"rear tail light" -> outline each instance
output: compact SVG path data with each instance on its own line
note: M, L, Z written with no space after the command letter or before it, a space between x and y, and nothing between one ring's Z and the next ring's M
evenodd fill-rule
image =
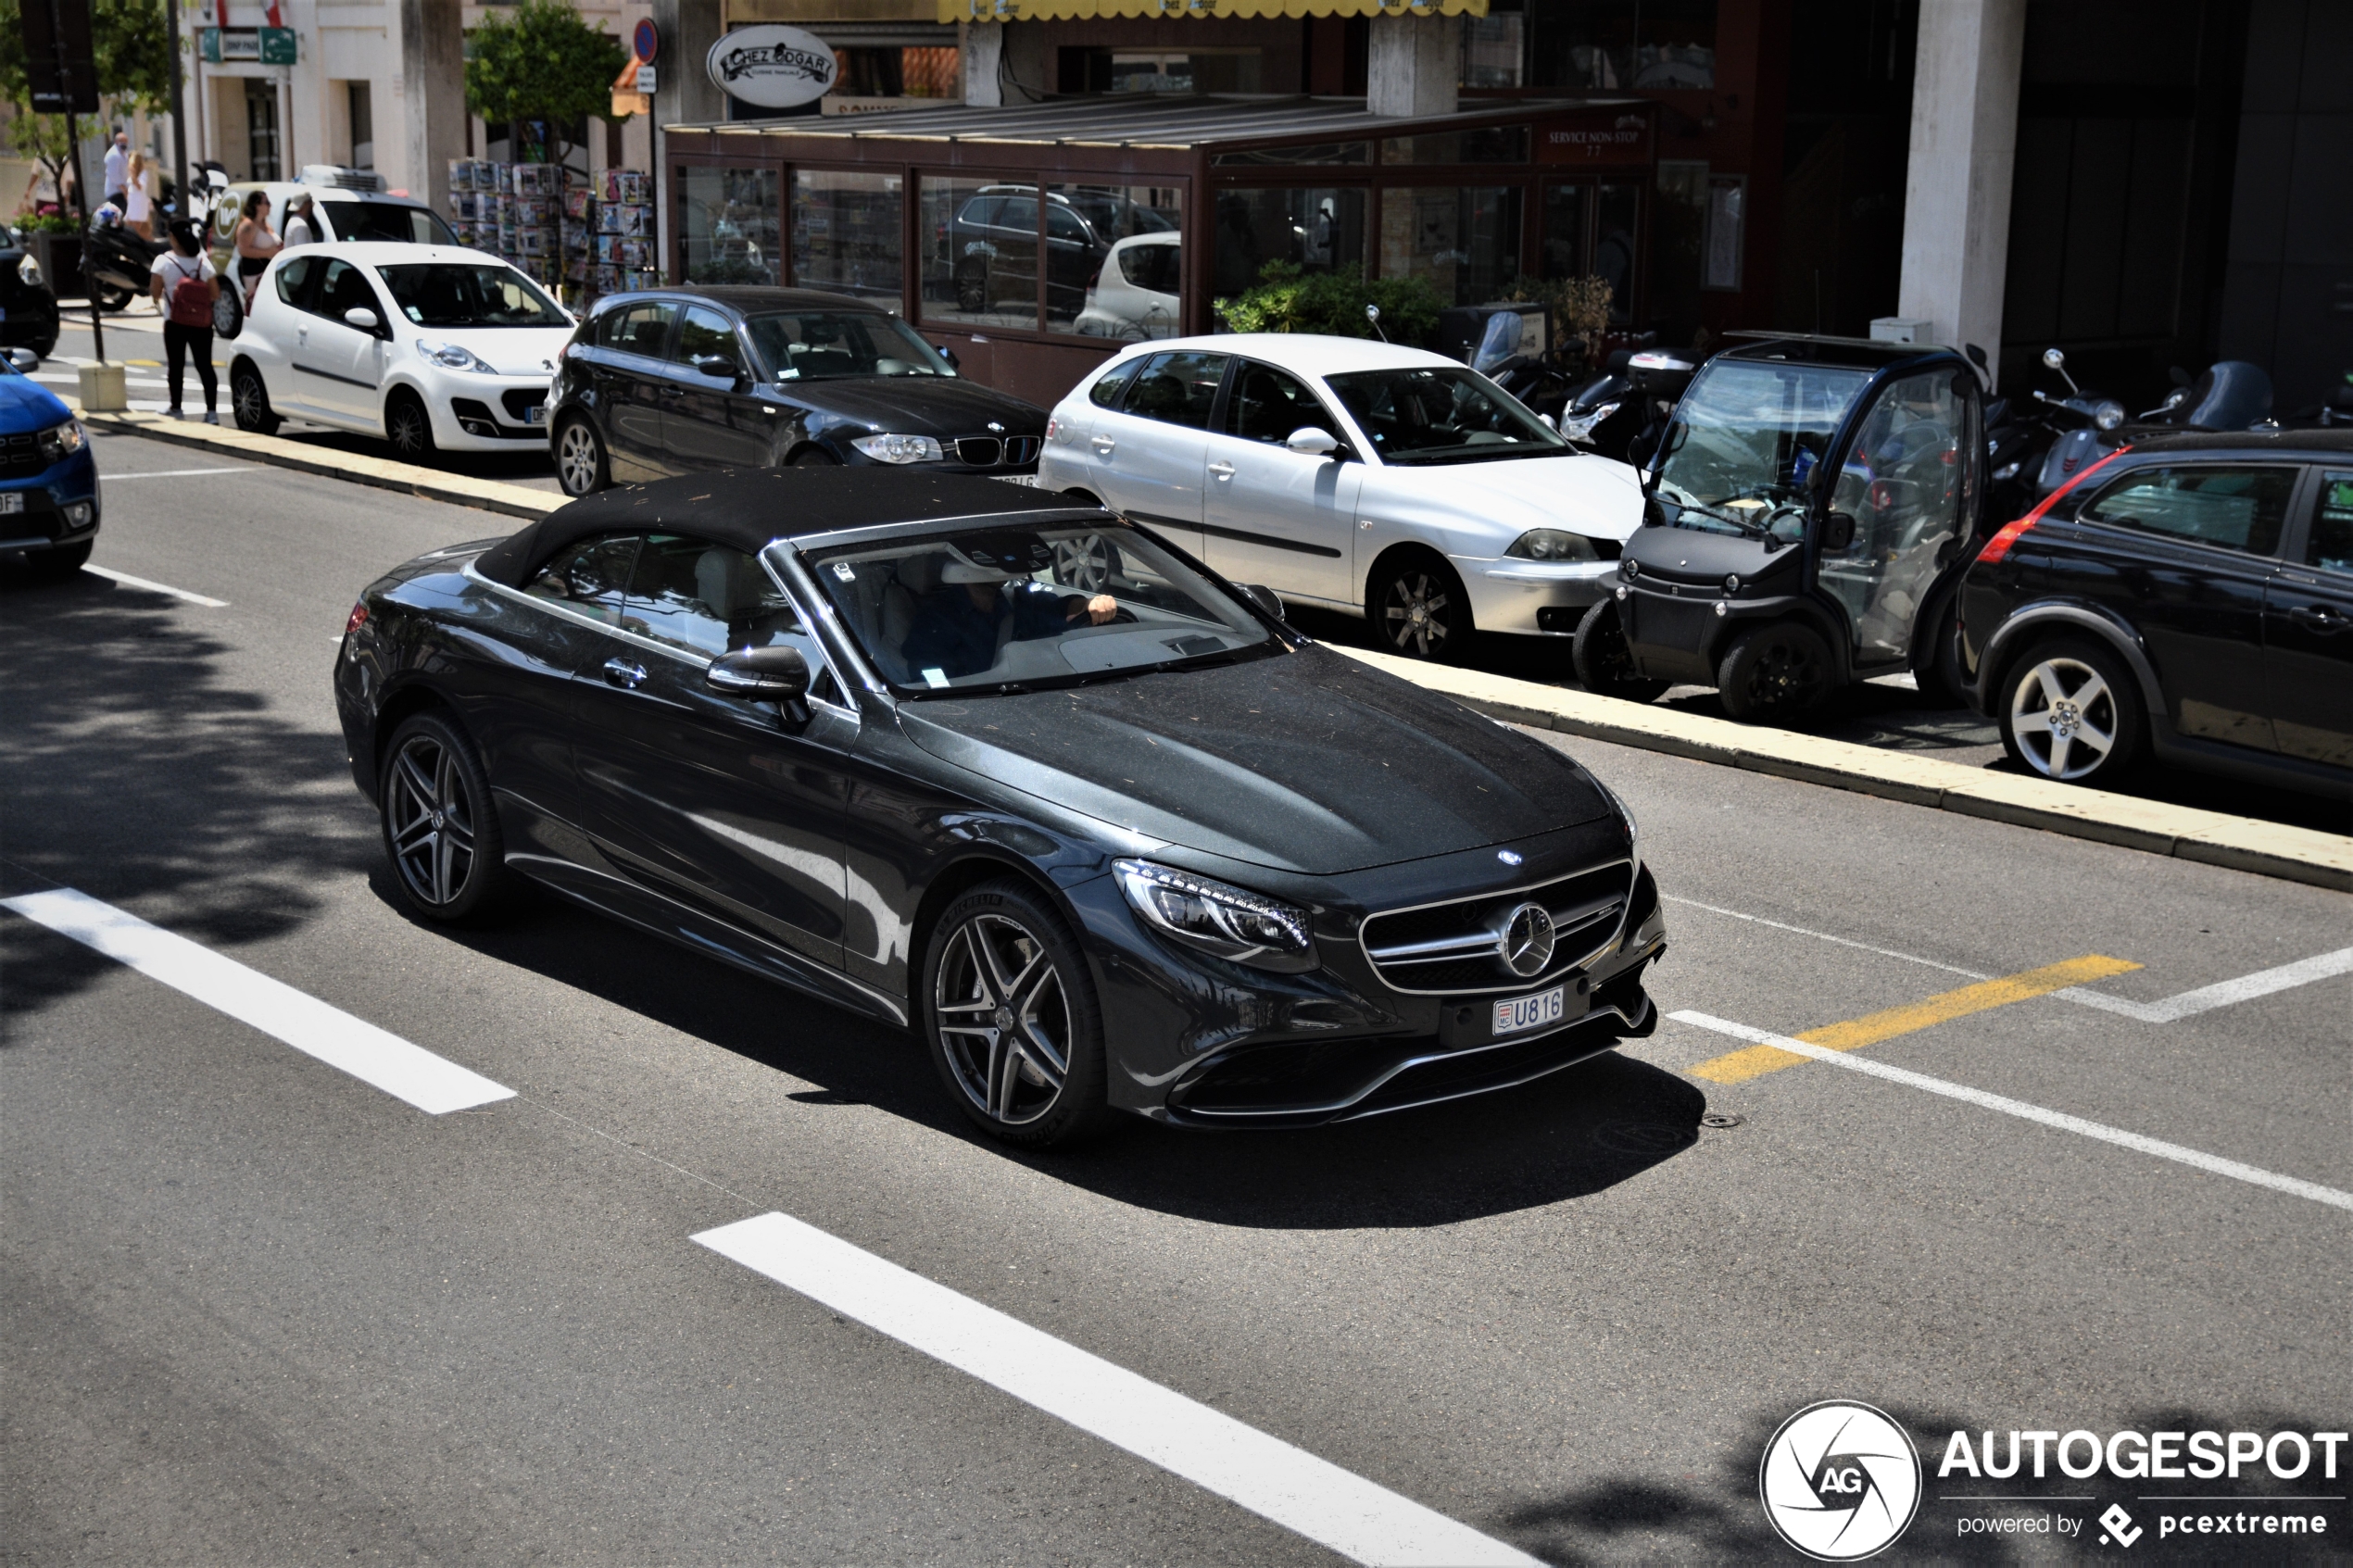
M366 623L369 618L369 611L365 603L361 601L355 604L347 619L344 635L347 637L361 629Z
M1049 421L1045 431L1045 440L1049 442L1054 441L1058 437L1060 427L1059 416L1050 416Z
M2128 444L2082 470L2035 506L2028 514L2005 525L1990 538L1976 558L1979 564L1994 564L2004 560L2018 540L2037 524L2055 503L2093 475L2133 448Z

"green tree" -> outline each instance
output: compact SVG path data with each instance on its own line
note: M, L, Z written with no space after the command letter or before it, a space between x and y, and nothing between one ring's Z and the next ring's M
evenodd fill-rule
M100 98L113 113L133 108L155 114L168 106L172 69L164 0L94 0L92 41ZM39 161L55 180L60 177L70 157L65 116L32 113L30 75L23 47L19 0L0 0L0 94L16 110L9 135L16 150ZM102 128L107 115L101 115L99 126L83 125L84 132Z
M568 132L584 116L610 116L610 86L631 57L619 40L585 23L570 0L522 0L519 6L490 11L468 41L465 84L468 107L490 124L507 124L519 149L522 121L541 121L547 126L548 161L562 164L573 149Z

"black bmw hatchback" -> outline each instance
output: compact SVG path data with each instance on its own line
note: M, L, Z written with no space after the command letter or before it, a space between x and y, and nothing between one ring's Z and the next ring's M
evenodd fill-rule
M946 357L900 319L852 297L800 290L747 287L630 293L601 300L562 352L547 402L552 453L565 493L580 497L609 485L734 466L887 466L993 476L1034 475L1047 420L1045 409L962 378Z
M402 898L434 921L481 916L519 875L699 952L920 1035L954 1102L992 1135L1037 1146L1087 1133L1122 1110L1192 1126L1286 1126L1359 1117L1529 1082L1655 1026L1641 976L1665 943L1659 899L1625 809L1560 751L1300 637L1271 612L1271 596L1231 586L1144 530L1014 487L922 473L740 470L614 491L568 507L513 536L426 555L371 584L353 610L333 680L356 782L377 803Z

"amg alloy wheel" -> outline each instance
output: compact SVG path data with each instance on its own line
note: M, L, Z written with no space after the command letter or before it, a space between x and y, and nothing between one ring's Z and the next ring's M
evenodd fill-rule
M558 435L555 457L560 483L566 494L578 498L606 488L610 482L606 454L595 428L584 418L567 421Z
M1372 596L1372 612L1384 651L1421 659L1453 661L1465 657L1472 630L1467 596L1453 571L1433 558L1412 558L1384 570Z
M1111 580L1120 570L1120 559L1116 547L1101 534L1090 534L1078 538L1056 540L1051 546L1053 558L1051 574L1056 583L1089 595L1105 592Z
M410 908L431 919L456 922L476 913L495 899L505 879L501 838L486 780L468 741L451 721L436 714L422 714L403 723L386 752L381 784L381 813L384 836L400 890Z
M937 1065L964 1111L991 1135L1019 1143L1041 1147L1089 1132L1105 1119L1101 1022L1084 962L1060 920L1027 886L994 882L965 895L944 915L936 931L926 968L927 1030Z
M2141 719L2139 700L2127 677L2107 654L2082 643L2066 642L2036 649L2014 666L2005 684L2007 696L2001 709L2003 740L2009 756L2038 775L2059 782L2105 785L2126 768L2137 747Z

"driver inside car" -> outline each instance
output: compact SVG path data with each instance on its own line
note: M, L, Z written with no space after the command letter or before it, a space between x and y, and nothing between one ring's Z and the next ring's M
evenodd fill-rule
M996 550L950 548L939 571L940 587L926 597L900 648L909 668L953 680L989 670L1005 642L1054 637L1078 625L1110 623L1118 613L1118 602L1109 594L1064 595L1029 579L1020 561Z

